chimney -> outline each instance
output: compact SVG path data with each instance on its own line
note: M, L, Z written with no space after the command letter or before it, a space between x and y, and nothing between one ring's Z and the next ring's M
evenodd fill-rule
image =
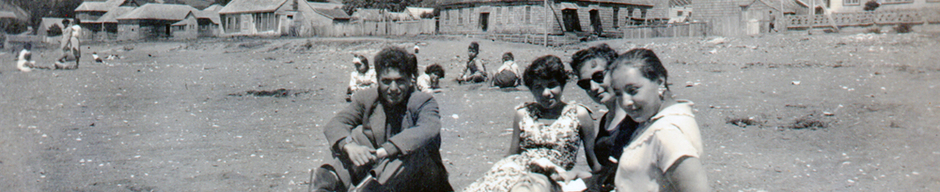
M291 0L292 2L292 8L294 11L298 11L298 0Z

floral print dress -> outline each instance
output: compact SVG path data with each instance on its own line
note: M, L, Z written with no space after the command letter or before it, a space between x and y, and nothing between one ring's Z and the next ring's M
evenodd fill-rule
M577 154L582 142L579 131L580 127L578 116L578 108L583 105L569 104L564 107L562 113L557 120L550 124L539 122L535 103L526 103L516 108L525 115L519 123L521 131L520 140L522 152L508 156L498 162L478 180L468 186L464 191L507 191L521 180L522 176L530 172L529 164L541 158L545 158L566 170L570 170L575 166Z

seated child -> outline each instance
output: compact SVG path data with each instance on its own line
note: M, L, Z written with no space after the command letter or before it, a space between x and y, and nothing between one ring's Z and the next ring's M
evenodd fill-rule
M458 83L462 83L466 82L473 83L478 83L486 81L487 75L484 63L481 59L477 59L479 51L479 44L476 42L472 42L468 49L468 61L463 73L460 77L457 78Z
M16 61L16 65L17 69L23 72L29 72L34 68L42 68L44 67L39 67L35 65L36 61L32 60L31 45L30 43L26 43L24 46L23 50L21 50L17 57Z
M417 78L417 86L418 90L427 93L433 93L441 91L439 85L440 79L443 79L445 75L444 70L440 65L436 64L432 64L426 68L424 74L423 74Z
M493 80L493 85L498 87L503 88L515 87L521 84L520 72L518 66L514 61L513 54L510 52L506 52L502 57L503 63L497 71Z
M376 81L376 73L374 69L370 69L368 61L363 55L354 54L353 62L355 66L357 71L351 73L350 78L350 82L347 91L346 101L349 102L351 101L351 97L356 91L367 89L371 87Z

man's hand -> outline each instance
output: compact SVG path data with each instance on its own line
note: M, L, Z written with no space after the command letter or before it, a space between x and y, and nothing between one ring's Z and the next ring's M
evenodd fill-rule
M350 143L343 146L344 150L351 161L357 166L361 166L366 164L377 158L372 154L374 151L364 146L354 143Z

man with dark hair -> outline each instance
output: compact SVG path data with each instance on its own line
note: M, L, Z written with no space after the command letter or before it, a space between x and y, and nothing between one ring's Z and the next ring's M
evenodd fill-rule
M315 191L346 191L351 188L363 191L454 191L448 181L447 174L439 151L441 143L440 131L441 127L438 105L431 95L415 90L413 82L417 73L417 60L413 54L407 53L403 48L385 48L375 56L374 63L377 74L378 87L363 90L354 95L352 103L330 120L324 129L333 157L332 162L323 165L315 170L312 185Z

